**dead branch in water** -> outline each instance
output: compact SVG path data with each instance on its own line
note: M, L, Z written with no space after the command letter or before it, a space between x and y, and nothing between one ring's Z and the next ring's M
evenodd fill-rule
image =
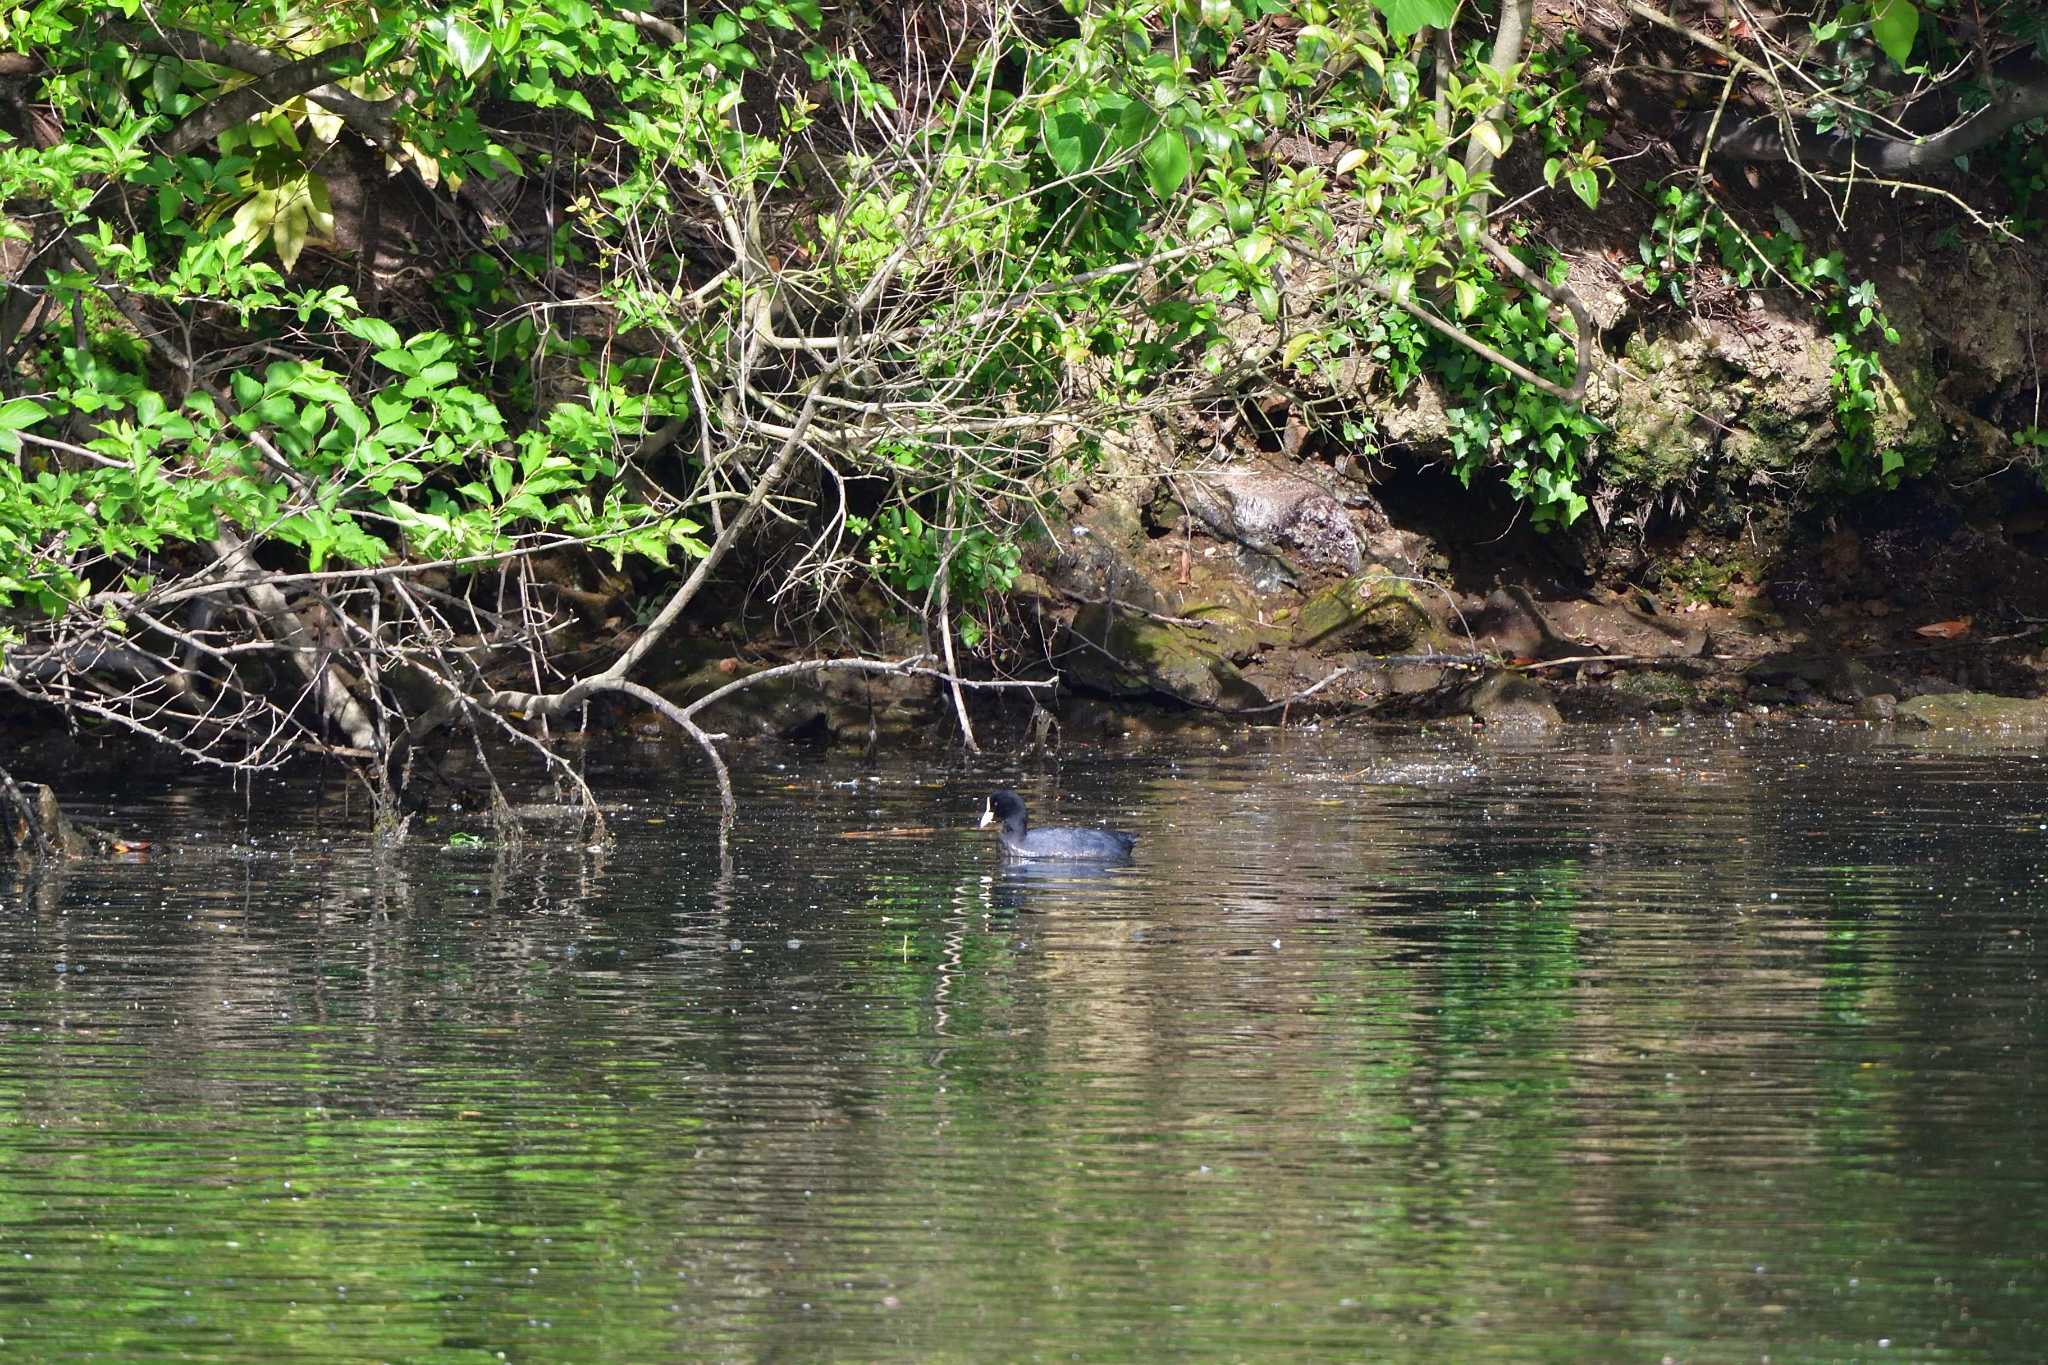
M724 847L737 816L738 807L728 768L715 743L727 736L706 731L695 719L699 713L757 683L798 674L825 672L850 672L930 678L956 690L1056 690L1058 680L984 680L963 678L950 671L926 666L923 661L931 656L919 655L895 662L849 658L803 661L775 666L733 681L685 705L678 705L648 687L625 679L610 679L602 684L603 689L631 696L681 728L707 756L717 782L721 801L720 842Z

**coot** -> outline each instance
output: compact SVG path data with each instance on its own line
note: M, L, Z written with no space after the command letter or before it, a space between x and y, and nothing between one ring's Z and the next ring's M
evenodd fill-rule
M978 827L1000 824L1000 841L1005 857L1024 859L1106 860L1129 857L1137 836L1113 831L1070 827L1030 828L1024 802L1014 791L997 789L990 797Z

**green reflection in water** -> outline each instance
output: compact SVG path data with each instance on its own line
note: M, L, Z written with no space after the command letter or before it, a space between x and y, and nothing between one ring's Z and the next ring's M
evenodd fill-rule
M748 796L780 838L726 883L696 855L695 827L629 838L603 867L561 847L460 862L427 852L394 871L313 842L284 810L233 877L194 858L90 874L0 920L0 1337L27 1359L95 1351L120 1358L643 1359L1379 1358L1410 1359L2027 1359L2048 1302L2039 847L1981 839L1984 806L2041 807L2039 775L1969 757L1902 776L1859 750L1819 752L1805 767L1691 740L1671 751L1561 754L1557 768L1462 751L1439 789L1403 782L1399 803L1371 798L1372 750L1267 756L1095 773L1092 799L1142 825L1148 860L1109 878L1022 876L964 840L832 841L833 829L929 823L925 785L840 797L833 770ZM1870 795L1915 783L1910 825Z

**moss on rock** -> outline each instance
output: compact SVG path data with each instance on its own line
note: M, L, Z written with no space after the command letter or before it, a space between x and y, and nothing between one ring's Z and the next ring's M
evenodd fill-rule
M1432 621L1416 600L1410 586L1378 567L1310 595L1292 619L1292 643L1299 648L1347 648L1379 655L1407 651L1428 634Z
M1185 627L1130 611L1091 606L1083 609L1057 639L1056 661L1065 676L1077 684L1114 696L1135 697L1158 694L1200 707L1228 709L1265 704L1267 697L1232 664L1223 645L1199 627Z

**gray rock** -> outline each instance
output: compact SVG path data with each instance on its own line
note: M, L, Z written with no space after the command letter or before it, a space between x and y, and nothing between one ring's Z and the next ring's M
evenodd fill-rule
M1495 589L1488 595L1480 609L1469 618L1470 627L1478 639L1511 656L1562 657L1594 652L1562 634L1529 592L1519 585Z
M1394 665L1385 672L1388 693L1407 696L1422 695L1435 691L1442 685L1446 672L1445 668L1435 665L1409 663Z
M1362 551L1349 514L1337 498L1309 480L1277 471L1260 469L1227 469L1189 478L1183 485L1189 509L1220 536L1261 552L1292 555L1309 565L1355 573L1362 565Z
M1464 699L1464 710L1477 720L1491 727L1507 731L1532 732L1549 732L1563 727L1562 717L1544 684L1524 675L1495 670L1473 686Z
M1164 612L1166 605L1133 554L1143 535L1136 507L1124 499L1103 498L1093 502L1065 535L1036 557L1042 577L1065 594L1084 600L1111 600L1132 604L1153 612Z

